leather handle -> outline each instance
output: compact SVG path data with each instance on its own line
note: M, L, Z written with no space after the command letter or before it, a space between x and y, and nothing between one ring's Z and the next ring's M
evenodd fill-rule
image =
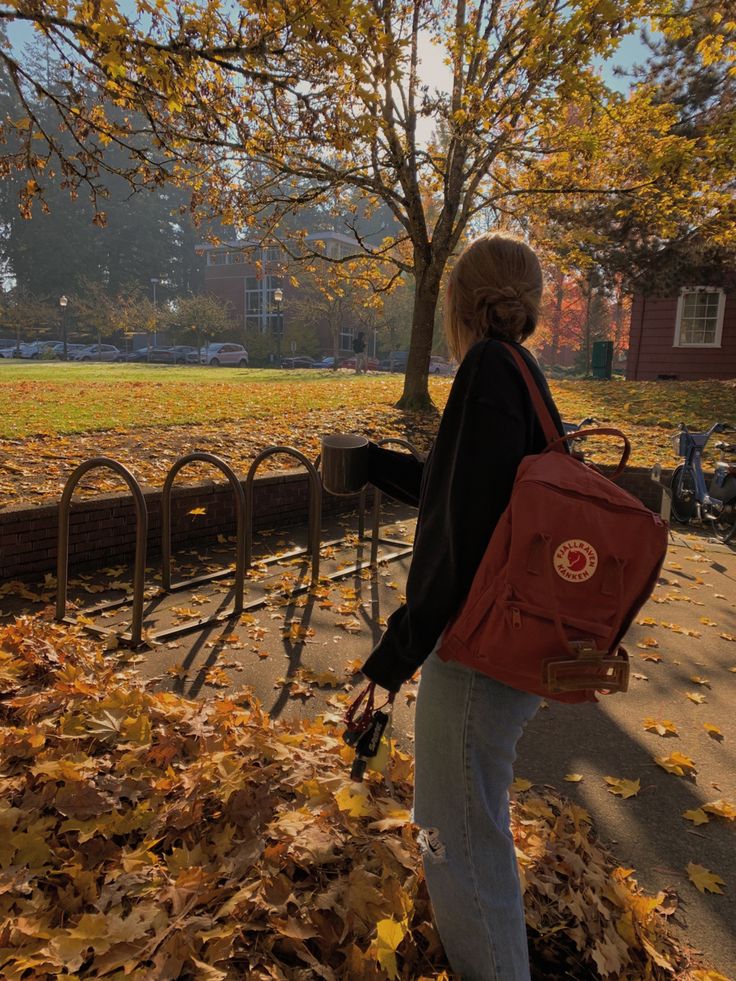
M631 450L631 446L627 437L619 430L612 428L599 428L595 429L587 429L574 432L558 437L547 445L545 452L553 448L555 443L560 444L589 436L598 436L602 435L620 437L624 444L624 448L620 460L612 474L608 475L609 479L614 479L622 473L625 468L629 458Z

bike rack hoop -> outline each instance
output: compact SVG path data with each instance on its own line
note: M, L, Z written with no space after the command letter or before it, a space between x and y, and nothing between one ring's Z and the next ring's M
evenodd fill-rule
M206 452L197 451L185 455L176 460L168 472L163 487L161 499L162 517L162 584L165 591L169 592L232 574L230 569L173 583L171 577L171 500L174 481L179 472L188 465L195 462L206 463L220 470L228 480L235 498L236 528L235 596L232 616L242 613L243 605L245 562L245 544L244 537L246 521L246 500L241 482L229 464L216 455Z
M133 602L130 636L130 644L135 647L140 645L142 638L142 627L148 523L148 513L144 495L139 483L130 471L121 463L109 457L95 457L81 463L72 473L66 481L59 504L57 567L57 589L56 620L60 622L76 622L66 616L68 575L70 508L73 494L82 477L94 469L110 469L122 478L132 493L136 514L136 538L133 583ZM123 605L130 600L124 600L102 605L110 607ZM107 634L111 631L100 631Z
M250 569L252 558L253 530L254 509L253 492L255 475L260 465L269 457L281 454L291 456L298 460L307 471L310 489L309 504L308 543L306 548L293 554L306 554L311 556L311 582L316 582L319 577L321 518L321 482L314 464L302 453L293 447L282 445L274 445L266 448L255 457L246 477L246 508L248 516L245 533L245 568Z

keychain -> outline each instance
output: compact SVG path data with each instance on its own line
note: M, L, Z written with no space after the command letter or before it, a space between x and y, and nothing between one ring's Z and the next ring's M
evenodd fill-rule
M394 693L388 693L387 702L379 709L374 709L375 683L370 683L358 696L349 708L345 717L346 729L343 735L344 742L355 748L355 757L351 770L351 779L356 782L362 782L369 761L373 760L372 768L379 768L385 765L384 752L378 761L374 760L382 746L382 739L392 719L393 702L395 697ZM366 701L363 711L358 715L358 710L365 697Z

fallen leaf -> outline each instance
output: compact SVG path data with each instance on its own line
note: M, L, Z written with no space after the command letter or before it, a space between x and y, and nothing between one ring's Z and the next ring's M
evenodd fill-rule
M723 735L720 729L716 726L712 724L708 723L703 723L703 727L710 736L717 741L723 741Z
M690 692L686 693L686 697L693 702L697 704L701 704L706 702L706 696L698 693Z
M568 782L572 782L575 783L579 782L583 780L583 775L578 773L567 773L563 779Z
M193 516L202 515L206 514L206 507L198 507L194 508L187 512L188 514Z
M530 781L521 777L516 777L512 783L510 789L512 791L517 793L529 790L534 784Z
M674 735L678 734L677 728L673 722L669 720L659 720L648 718L644 720L644 728L649 731L653 731L661 736Z
M705 686L709 686L710 682L708 678L702 676L692 675L689 680L694 683Z
M693 822L697 826L709 822L709 819L706 813L700 808L687 810L681 815L686 819Z
M731 821L736 820L736 806L729 802L721 799L703 804L702 807L703 811L723 818Z
M608 784L610 793L620 796L625 799L632 797L637 795L640 789L640 779L632 780L621 778L617 778L605 775L604 780Z
M720 886L725 884L724 880L701 865L690 862L687 867L688 876L690 880L703 895L707 892L713 893L724 894Z
M655 762L668 772L680 776L691 775L697 772L695 764L693 760L678 751L675 751L665 757L655 757Z

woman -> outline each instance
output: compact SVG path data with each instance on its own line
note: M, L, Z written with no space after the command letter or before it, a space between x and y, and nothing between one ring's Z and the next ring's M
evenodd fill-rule
M510 826L508 792L519 737L539 706L540 698L508 687L463 665L438 658L442 632L463 602L493 530L508 503L517 469L524 455L541 452L546 443L525 383L504 340L518 346L540 387L561 435L562 425L543 376L531 354L519 345L535 331L542 292L542 272L534 252L521 241L490 233L475 240L462 252L449 278L444 325L450 350L460 363L432 450L424 464L402 453L371 446L371 481L402 501L420 505L405 604L389 618L386 632L362 668L367 678L394 692L422 666L416 709L414 821L418 824L426 879L439 933L452 969L469 981L523 981L530 976L522 899Z

